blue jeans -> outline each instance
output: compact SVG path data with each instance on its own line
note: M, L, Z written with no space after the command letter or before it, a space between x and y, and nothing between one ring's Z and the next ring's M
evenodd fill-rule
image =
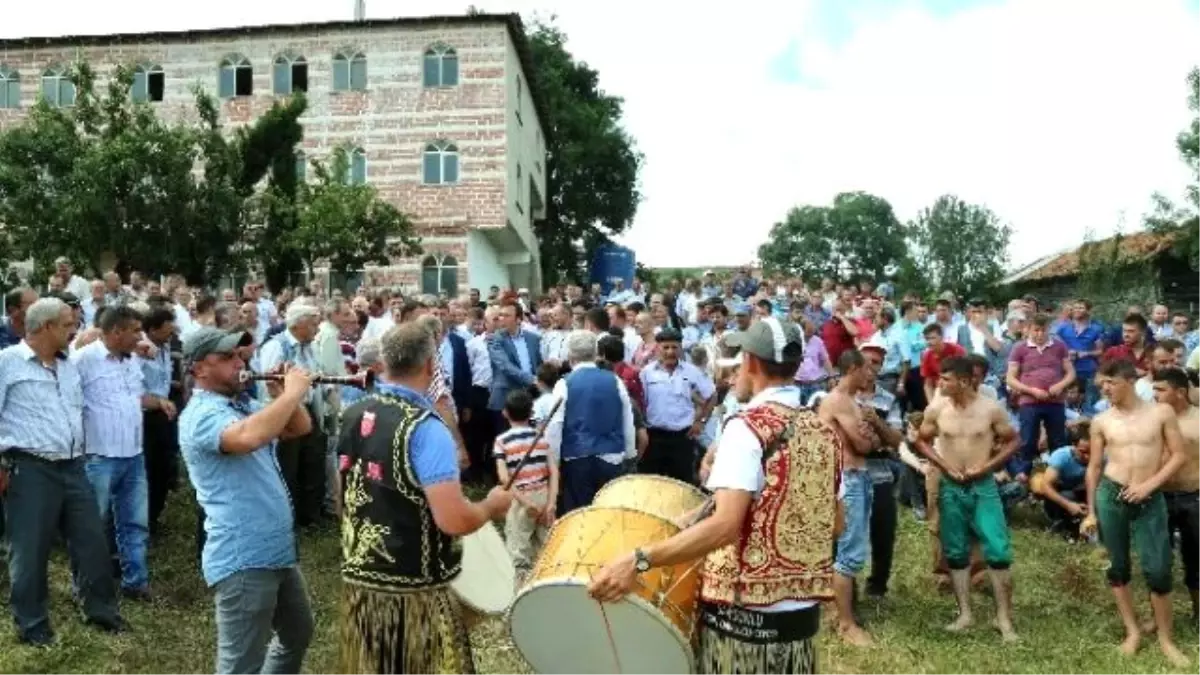
M874 488L869 471L865 469L844 469L841 476L843 493L841 500L844 512L844 529L837 542L834 571L846 577L853 577L865 567L869 550L869 534Z
M1008 463L1015 475L1019 473L1029 474L1033 464L1033 460L1038 454L1038 443L1041 427L1045 426L1049 449L1055 449L1066 445L1065 407L1064 403L1036 403L1023 405L1019 408L1020 442L1019 456Z
M114 528L117 550L121 561L122 573L122 588L141 589L149 584L146 555L149 532L149 496L143 454L132 457L115 458L92 455L87 457L86 473L95 493L101 518L106 519L111 515Z

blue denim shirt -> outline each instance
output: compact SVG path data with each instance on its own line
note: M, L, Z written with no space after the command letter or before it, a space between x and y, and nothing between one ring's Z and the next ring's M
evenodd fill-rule
M197 388L179 418L179 442L198 501L204 510L207 538L202 555L202 570L206 583L211 586L238 572L253 569L283 569L297 564L296 544L293 532L293 514L289 495L278 466L275 441L245 455L225 454L220 447L220 438L224 430L261 409L259 402L243 398L238 400Z

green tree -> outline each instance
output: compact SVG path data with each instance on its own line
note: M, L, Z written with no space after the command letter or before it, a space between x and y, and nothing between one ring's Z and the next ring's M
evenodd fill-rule
M936 290L954 290L958 295L968 297L983 293L1002 277L1008 260L1007 252L1012 229L1004 223L986 206L967 203L952 195L943 195L921 212L910 228L911 238L917 250L918 265Z
M547 119L541 120L546 141L546 173L547 181L546 218L533 224L539 242L543 281L548 286L563 281L584 282L585 266L595 249L610 237L625 230L632 221L641 198L637 178L643 159L630 135L621 126L623 99L604 92L599 86L598 73L584 62L576 61L566 47L567 36L551 22L536 23L529 40L535 72L529 75L545 104Z
M1188 107L1193 115L1189 127L1177 135L1176 144L1181 158L1189 166L1193 179L1186 189L1186 196L1189 208L1179 208L1162 194L1155 194L1152 198L1152 210L1144 216L1144 225L1153 232L1172 235L1174 239L1173 250L1174 254L1187 260L1193 270L1200 270L1200 68L1193 68L1188 75Z
M368 264L387 264L392 257L421 254L420 239L415 235L411 220L390 203L379 198L376 188L368 185L351 185L347 179L350 171L349 152L340 146L334 152L328 163L315 160L309 162L315 173L315 181L299 184L295 202L288 203L285 196L269 189L265 194L268 201L284 200L274 212L287 215L296 226L284 235L277 248L302 261L310 275L318 262L325 261L333 273L345 273L361 269Z
M831 207L807 205L790 209L784 220L775 224L771 229L766 242L759 247L758 256L767 274L781 273L812 278L826 276L845 279L865 276L878 280L890 269L900 266L907 257L906 228L896 217L890 204L883 198L862 191L837 194Z

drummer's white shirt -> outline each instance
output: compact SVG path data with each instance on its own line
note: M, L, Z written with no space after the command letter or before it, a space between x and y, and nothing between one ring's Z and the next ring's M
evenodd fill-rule
M734 417L727 422L721 434L706 487L711 491L718 489L727 489L751 492L758 498L765 483L765 478L762 466L762 448L758 439L742 419ZM794 386L768 388L754 397L742 410L773 402L781 403L793 407L800 407L800 389ZM754 608L755 611L775 613L794 611L814 606L817 602L807 601L784 600L763 608Z

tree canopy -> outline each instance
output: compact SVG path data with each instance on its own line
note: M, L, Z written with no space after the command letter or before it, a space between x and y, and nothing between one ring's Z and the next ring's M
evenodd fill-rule
M881 197L860 191L837 194L831 206L806 205L792 208L782 221L772 226L767 242L760 246L758 255L766 273L798 274L809 277L855 278L860 277L881 278L891 269L899 266L906 257L906 228L896 217L890 203Z
M276 101L264 115L232 133L221 125L219 102L199 88L194 90L196 123L169 122L157 116L152 106L131 96L134 72L121 66L102 88L89 64L81 63L68 75L75 87L74 105L60 108L40 98L24 121L0 134L0 219L6 226L0 236L0 261L31 258L37 268L47 269L54 258L63 254L94 275L115 261L119 271L137 270L153 275L178 271L192 284L207 284L256 264L263 268L272 289L286 284L291 273L327 260L334 272L387 261L389 254L420 250L408 219L369 187L338 184L321 162L314 162L318 180L311 186L300 185L295 152L304 135L300 119L308 105L302 93ZM334 153L334 171L345 154Z
M529 40L535 69L532 79L545 103L547 119L541 120L546 142L547 199L545 219L534 224L534 231L539 242L543 280L547 286L563 281L584 282L586 264L595 248L630 226L641 198L637 179L643 159L632 138L621 125L623 100L600 89L598 72L572 56L566 47L567 36L550 21L535 24Z
M1007 263L1007 251L1012 229L1001 221L988 207L964 202L953 195L943 195L920 213L910 229L918 269L922 271L934 288L941 290L952 290L961 297L983 294L1002 277Z

